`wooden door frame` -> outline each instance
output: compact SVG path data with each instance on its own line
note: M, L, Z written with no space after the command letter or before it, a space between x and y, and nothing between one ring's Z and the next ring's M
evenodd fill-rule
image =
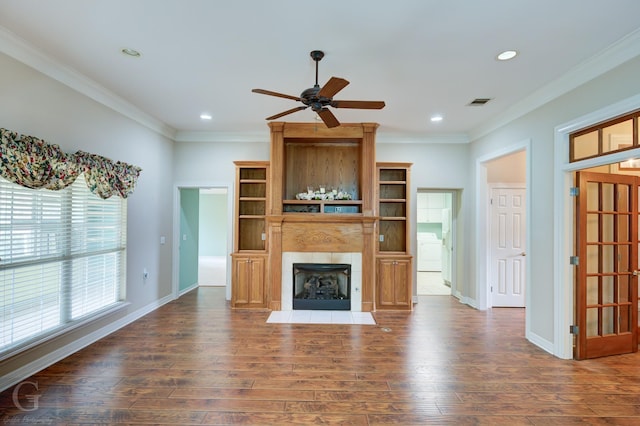
M574 253L575 230L574 217L575 200L569 196L569 192L574 183L573 173L579 170L623 161L632 156L640 156L640 149L621 152L569 163L569 135L573 132L610 119L640 108L640 95L636 95L587 114L559 124L554 128L554 179L553 183L554 193L553 203L554 215L554 295L554 324L552 346L548 351L559 358L573 359L573 336L570 331L575 310L574 301L574 284L575 280L574 267L567 261Z

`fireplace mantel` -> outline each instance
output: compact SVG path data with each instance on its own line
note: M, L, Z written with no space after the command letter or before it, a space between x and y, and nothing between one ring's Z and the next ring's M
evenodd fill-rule
M269 267L268 279L269 283L268 307L273 310L281 310L282 256L283 252L312 253L360 253L362 260L361 306L357 306L354 310L371 311L374 307L373 301L375 242L375 224L377 219L374 214L375 190L375 131L378 125L374 123L362 123L346 124L330 129L318 123L295 123L273 122L269 124L271 130L270 171L270 211L266 218L268 239ZM322 184L349 192L359 209L357 213L285 213L283 206L299 192L304 192L308 186L316 186Z

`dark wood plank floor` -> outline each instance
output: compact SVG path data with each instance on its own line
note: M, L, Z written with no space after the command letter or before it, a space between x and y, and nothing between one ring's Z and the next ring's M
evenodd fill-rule
M398 424L505 425L640 424L640 357L635 354L579 362L557 359L524 340L524 309L474 310L447 296L421 296L414 313L374 313L378 325L312 325L266 324L268 312L232 311L224 300L224 288L200 288L30 378L39 390L23 386L24 393L37 394L37 410L23 411L15 405L14 388L0 394L0 423L83 424L344 424L367 425ZM34 408L34 402L19 399L21 408Z

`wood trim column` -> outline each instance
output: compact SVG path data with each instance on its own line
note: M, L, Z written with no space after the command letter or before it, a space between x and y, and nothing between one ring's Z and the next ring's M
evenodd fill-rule
M281 296L282 288L282 216L270 217L267 223L269 236L269 265L267 275L267 283L268 293L267 302L268 308L274 311L281 311L282 303Z
M278 215L282 214L283 187L284 187L283 179L284 167L284 132L285 122L270 122L269 126L271 130L270 163L272 167L270 169L271 174L270 183L270 195L271 201L269 214L274 215Z
M364 312L370 312L375 311L374 297L375 291L375 238L376 234L374 221L363 221L363 233L362 270L362 294L361 292L362 301L361 310Z
M362 201L363 201L362 211L364 216L372 216L374 211L376 172L375 163L375 135L378 123L362 123L363 133L362 143L361 172L362 173L361 180Z

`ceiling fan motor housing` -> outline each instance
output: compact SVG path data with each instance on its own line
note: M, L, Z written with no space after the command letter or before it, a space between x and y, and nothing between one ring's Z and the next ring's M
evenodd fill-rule
M313 60L316 61L316 62L321 60L324 56L324 52L319 50L315 50L310 52L310 55Z
M315 87L309 88L302 92L300 96L300 100L303 104L311 107L316 112L322 108L330 105L332 100L326 97L318 97L317 94L320 90L319 84L314 86Z

